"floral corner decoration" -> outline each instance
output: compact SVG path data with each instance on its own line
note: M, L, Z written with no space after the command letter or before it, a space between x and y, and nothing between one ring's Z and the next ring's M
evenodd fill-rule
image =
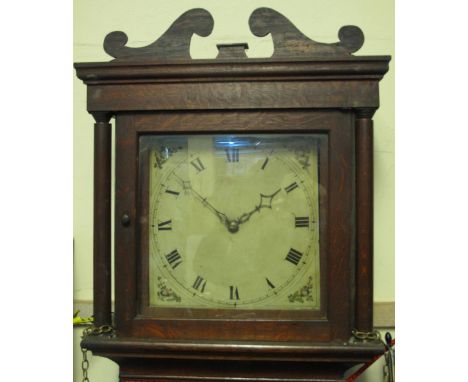
M289 301L293 303L296 302L303 303L307 301L313 301L312 291L313 287L312 280L312 276L309 276L308 283L294 293L289 295L288 297Z
M180 302L182 298L178 295L171 289L167 287L164 281L161 277L158 277L158 285L159 291L157 292L157 296L163 301L173 301Z

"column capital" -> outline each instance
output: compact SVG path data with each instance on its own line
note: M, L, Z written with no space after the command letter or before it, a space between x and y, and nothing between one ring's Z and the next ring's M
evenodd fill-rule
M96 123L109 123L109 122L113 115L114 114L110 112L106 112L102 111L104 112L92 112L90 113L93 117L95 119Z
M373 115L375 114L376 108L356 108L355 110L355 114L357 119L372 119Z

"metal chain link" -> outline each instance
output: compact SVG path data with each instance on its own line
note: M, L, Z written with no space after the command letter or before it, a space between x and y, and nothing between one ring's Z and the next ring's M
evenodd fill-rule
M102 334L111 334L114 332L114 328L112 326L108 325L105 325L97 327L93 326L90 326L84 329L82 337L83 339L88 336L91 335L96 336Z
M82 353L83 357L81 366L82 370L83 376L82 382L89 382L88 375L89 362L87 358L87 349L85 348L81 348Z
M91 326L84 329L81 338L84 339L89 335L94 336L105 334L114 334L114 328L109 325L104 325L99 327ZM87 358L87 354L88 350L84 347L81 347L82 355L82 361L81 365L83 376L82 382L89 382L88 373L89 366L89 362Z
M376 330L369 332L365 332L354 330L352 330L352 335L354 340L361 341L377 341L382 342L385 348L384 356L385 362L383 369L383 373L384 381L389 382L395 382L394 369L394 358L391 341L391 335L388 333L386 334L385 341L381 338L380 332Z
M381 337L380 332L376 331L378 330L374 330L371 332L365 332L354 330L352 332L353 337L358 340L363 341L380 341Z

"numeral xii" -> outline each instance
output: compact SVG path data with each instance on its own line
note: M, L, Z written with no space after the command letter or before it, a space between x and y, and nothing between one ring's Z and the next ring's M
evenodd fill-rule
M205 168L199 157L198 157L190 162L194 167L197 171L198 172L200 172L204 170Z
M225 150L228 162L239 162L239 149L237 148L226 148Z

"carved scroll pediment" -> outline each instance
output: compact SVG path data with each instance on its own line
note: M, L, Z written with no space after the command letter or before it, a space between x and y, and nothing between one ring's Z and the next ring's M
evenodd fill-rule
M185 59L191 59L189 50L192 36L196 34L202 37L210 35L214 26L214 22L213 18L209 12L200 8L189 10L180 16L158 40L144 47L134 48L125 46L128 41L127 35L123 32L119 31L111 32L105 37L104 44L104 51L119 61L137 61L152 60L157 61Z
M306 57L337 56L348 55L360 49L364 42L364 35L360 28L356 26L343 26L338 33L339 42L330 44L317 42L308 38L301 32L284 16L280 13L270 8L258 8L251 15L249 21L249 25L253 34L258 37L264 37L271 33L274 46L274 52L271 58L286 57Z
M269 59L284 58L303 58L348 56L360 49L364 41L364 36L360 28L356 26L343 26L338 33L339 42L333 43L323 43L317 42L307 37L294 26L284 15L270 8L258 8L251 15L249 19L250 30L256 37L264 37L271 35L274 46L274 52ZM127 47L128 37L124 32L118 31L109 33L104 40L104 50L118 61L163 61L190 60L190 45L193 33L205 38L210 35L214 26L214 19L208 11L199 8L187 11L178 18L159 39L149 45L137 48ZM223 44L218 45L219 52L218 59L248 59L245 50L249 46L245 43L227 45Z

